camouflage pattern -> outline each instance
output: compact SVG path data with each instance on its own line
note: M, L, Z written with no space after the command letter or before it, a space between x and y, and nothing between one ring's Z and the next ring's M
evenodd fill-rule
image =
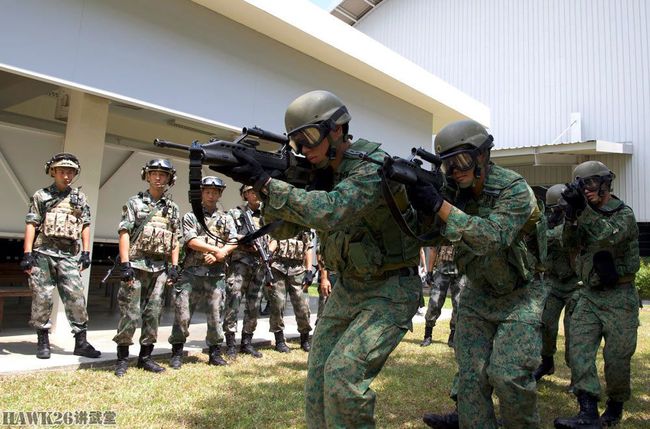
M161 311L163 304L163 298L167 277L164 271L153 272L135 269L135 278L131 283L121 282L120 289L117 297L121 315L118 325L117 332L113 339L118 345L126 346L133 344L133 335L141 321L141 333L139 341L141 345L150 345L156 343Z
M570 356L572 375L575 389L599 397L600 389L595 359L601 340L605 339L603 351L605 366L606 394L611 400L623 402L630 398L630 360L636 349L639 320L639 296L632 279L640 266L638 235L638 228L633 211L614 196L600 209L610 213L600 213L588 205L575 222L565 226L564 236L568 245L579 250L577 261L577 271L585 286L579 291L576 305L571 319ZM607 248L612 254L620 278L619 283L611 288L604 288L599 285L600 281L593 267L593 258L595 253Z
M312 235L306 231L293 238L279 241L273 258L272 268L275 281L270 291L270 332L283 331L285 326L283 318L287 293L289 294L295 315L299 333L307 333L311 332L310 319L309 296L303 292L303 285L306 269L304 260L306 253L312 249Z
M337 271L337 280L314 334L309 359L305 390L306 421L309 428L340 427L374 427L375 392L369 387L391 353L411 326L411 319L417 311L422 291L421 282L417 274L420 243L402 234L392 217L383 197L376 165L347 155L335 171L332 191L305 191L273 178L268 185L268 200L265 206L265 220L284 218L286 223L272 234L280 239L291 237L305 227L316 229L322 241L322 258L328 270ZM392 191L412 227L416 229L417 217L408 204L404 187L392 183ZM366 152L373 159L381 161L386 156L377 143L360 140L351 145L351 150ZM400 276L393 270L410 266L413 275Z
M570 249L563 245L563 223L547 231L548 260L546 264L547 268L545 272L544 282L549 291L542 317L542 356L553 356L557 350L557 338L561 313L564 310L565 362L569 367L570 333L570 321L577 297L578 279L571 265L572 255Z
M91 223L91 217L85 194L78 189L68 188L60 193L54 184L36 192L31 199L25 222L35 226L37 233L33 246L33 254L37 262L27 280L32 293L32 307L29 325L37 329L49 329L51 325L50 318L53 306L54 289L57 289L64 305L66 316L75 334L86 330L88 318L84 288L80 274L78 253L80 248L81 229ZM57 211L59 216L64 213L65 224L73 220L76 238L64 238L44 235L44 225Z
M228 242L237 239L237 231L234 220L228 213L217 210L211 213L204 209L204 217L206 224L213 235L217 237L219 242L207 234L199 223L194 213L190 212L185 214L182 221L182 240L185 247L185 257L183 261L183 271L187 271L198 276L222 276L225 269L225 263L219 263L208 265L204 263L203 253L190 248L186 244L191 240L196 239L218 247L222 247Z
M514 172L491 164L481 194L477 197L469 196L462 192L447 197L458 205L464 205L464 212L455 206L441 230L442 236L453 244L456 250L455 259L460 272L467 276L467 285L460 297L455 342L456 357L459 367L458 394L458 408L461 427L497 428L497 424L492 399L493 391L498 396L501 410L500 414L504 427L539 427L536 385L533 373L541 361L541 317L546 292L537 272L541 260L535 256L543 247L539 240L545 240L544 221L532 190L521 176Z
M450 320L450 327L453 331L456 325L458 304L461 292L465 287L467 280L464 275L455 274L446 274L441 270L436 270L433 275L433 284L431 285L430 296L425 317L425 327L435 327L437 320L440 316L449 290L451 292L452 304L452 316ZM448 262L443 265L449 265ZM451 265L456 266L453 263Z

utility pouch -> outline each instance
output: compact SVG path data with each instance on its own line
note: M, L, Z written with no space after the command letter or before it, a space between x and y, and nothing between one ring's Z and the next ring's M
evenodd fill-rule
M49 238L60 238L72 240L77 240L80 238L81 230L81 225L78 218L71 214L54 211L50 211L45 214L45 222L44 220L42 231L45 236Z
M378 275L381 270L383 259L381 251L369 234L365 234L361 240L349 243L348 258L348 271L353 271L355 276L362 277L373 277Z

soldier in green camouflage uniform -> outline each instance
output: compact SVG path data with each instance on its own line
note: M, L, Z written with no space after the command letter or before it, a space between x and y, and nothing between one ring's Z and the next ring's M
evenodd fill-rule
M554 355L557 349L557 337L561 313L564 309L565 361L569 367L570 333L570 319L575 306L578 284L578 279L571 263L574 256L569 248L563 243L564 211L559 204L561 192L565 189L564 185L558 184L549 188L546 194L546 207L548 211L548 223L547 240L548 256L544 280L545 284L549 291L542 316L542 362L533 375L538 382L545 375L554 374Z
M270 177L253 158L237 153L242 165L222 170L236 180L253 184L267 200L264 207L265 221L284 218L285 224L272 234L279 239L291 237L303 228L315 228L322 241L323 258L328 269L335 269L338 277L314 334L305 387L306 424L310 428L359 428L374 427L375 394L370 385L384 365L388 357L404 336L419 305L422 289L417 269L420 244L404 235L391 215L382 194L377 166L354 155L361 151L374 160L382 161L387 154L379 148L380 144L361 139L351 143L348 137L348 123L351 117L340 99L328 91L312 91L298 98L290 104L284 118L291 144L316 167L314 181L321 190L307 191ZM408 204L404 186L392 184L391 189L412 227L416 227L415 214Z
M541 342L540 329L545 290L538 273L545 255L545 221L532 190L519 174L490 163L489 158L493 139L481 125L474 121L464 120L447 125L435 136L435 150L443 159L442 169L459 188L449 188L446 193L447 202L431 184L420 183L409 191L409 198L421 213L436 213L442 237L452 243L456 249L455 261L460 272L467 276L468 283L460 298L455 343L455 351L459 368L457 413L443 415L425 414L424 421L432 427L496 428L497 424L492 397L494 392L499 399L501 420L505 428L539 427L536 384L532 373L540 363Z
M74 155L67 153L60 153L53 156L46 164L45 172L55 179L53 184L36 192L30 202L26 223L24 241L24 256L20 266L28 275L29 286L32 292L32 307L30 325L37 330L37 357L43 359L50 358L49 330L51 326L50 316L52 311L54 290L57 289L64 305L67 318L75 338L74 355L96 358L102 354L93 348L86 340L87 324L88 319L85 295L80 272L90 266L90 227L91 219L90 210L85 197L79 188L73 189L69 186L80 171L80 163ZM82 250L79 257L79 242L81 238Z
M615 176L605 165L597 161L587 161L577 166L573 173L574 180L561 195L566 205L566 220L563 233L566 245L576 251L576 270L583 285L578 294L577 302L571 319L570 358L572 378L580 409L579 414L572 418L559 418L555 420L555 428L578 428L608 426L616 425L622 418L623 404L631 396L630 377L630 362L636 348L639 322L639 296L634 284L635 275L640 266L638 228L632 209L611 193L611 183ZM605 364L607 407L599 419L597 403L601 392L596 365L596 355L602 339L604 339L603 355Z
M301 348L306 352L310 351L309 334L311 330L310 321L309 297L302 292L312 283L314 275L312 271L312 234L308 231L304 231L294 237L283 240L273 240L270 244L273 261L271 265L273 272L274 281L269 293L271 310L270 319L270 332L275 333L275 350L284 353L290 352L284 337L284 312L287 292L289 294L293 308L300 335Z
M173 369L179 369L182 364L183 346L189 334L189 325L197 305L205 302L207 309L207 328L206 343L208 345L209 365L226 365L227 363L221 356L220 346L223 341L223 335L221 317L225 291L225 259L236 246L237 231L232 217L216 207L226 185L217 176L207 176L202 179L201 189L203 212L206 225L213 236L209 235L199 223L194 213L190 212L185 214L182 221L183 238L185 253L180 280L175 285L175 320L169 340L172 345L172 353L170 365Z
M117 343L117 361L115 371L116 376L122 376L127 372L129 347L133 342L133 336L138 324L142 321L138 367L156 374L165 370L150 357L156 341L166 283L173 284L178 280L179 274L178 270L180 221L179 207L165 193L168 185L172 187L176 179L176 172L170 161L163 159L155 159L148 162L141 170L141 178L149 183L148 190L131 197L123 208L122 219L118 227L119 237L119 251L122 282L118 294L118 301L121 315L113 341Z
M318 271L318 291L319 297L317 315L315 325L317 325L320 318L321 318L324 307L331 293L333 284L335 283L335 273L331 272L327 269L323 260L322 261L321 246L321 242L317 234L315 234L315 243Z
M245 307L240 351L259 359L263 355L252 346L252 338L257 325L261 296L263 287L267 287L267 275L258 252L253 246L241 246L234 250L230 258L226 284L226 297L223 327L226 339L228 356L235 357L237 353L235 345L235 336L240 305L243 296L245 300ZM234 220L239 235L244 235L251 232L246 230L246 226L243 220L244 211L249 211L256 228L260 228L261 210L261 203L251 186L241 186L240 194L246 203L239 207L231 209L228 213Z
M434 252L432 248L432 255L435 251L435 272L428 272L427 277L431 287L430 293L430 297L425 318L425 332L423 341L420 346L424 347L429 346L432 342L432 330L441 314L442 309L444 305L448 291L451 291L452 305L452 315L450 321L450 333L448 339L448 343L449 347L453 347L457 315L457 311L460 294L465 287L466 281L466 277L460 274L453 260L454 254L454 250L453 246L444 246L442 245L437 247Z

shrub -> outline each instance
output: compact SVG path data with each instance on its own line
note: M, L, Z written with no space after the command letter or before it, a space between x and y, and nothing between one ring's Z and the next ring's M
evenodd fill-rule
M637 272L636 277L635 284L639 292L640 297L643 299L650 299L650 263L646 257L641 260L641 266L639 271Z

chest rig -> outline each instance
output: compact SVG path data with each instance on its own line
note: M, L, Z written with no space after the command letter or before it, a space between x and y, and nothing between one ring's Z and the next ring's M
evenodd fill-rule
M275 257L292 260L303 260L306 252L309 248L310 240L309 234L304 233L296 237L279 241L278 246L275 252Z
M82 209L83 203L79 194L79 188L69 191L68 195L58 202L54 202L52 206L46 208L45 218L41 226L41 232L46 238L64 239L76 241L80 238L83 226L82 213Z
M222 248L226 239L231 237L226 237L226 219L223 213L216 211L209 217L208 213L204 213L206 224L211 235L209 235L205 229L199 225L197 225L197 231L199 234L195 239L203 241L207 244ZM186 256L184 262L184 267L197 266L205 265L203 258L203 253L193 250L186 246Z
M175 214L168 201L164 198L155 203L151 199L148 195L141 193L139 195L143 204L139 205L136 212L136 225L143 222L142 231L131 244L129 254L130 258L136 258L140 256L159 257L163 256L170 252L172 248L174 218Z

